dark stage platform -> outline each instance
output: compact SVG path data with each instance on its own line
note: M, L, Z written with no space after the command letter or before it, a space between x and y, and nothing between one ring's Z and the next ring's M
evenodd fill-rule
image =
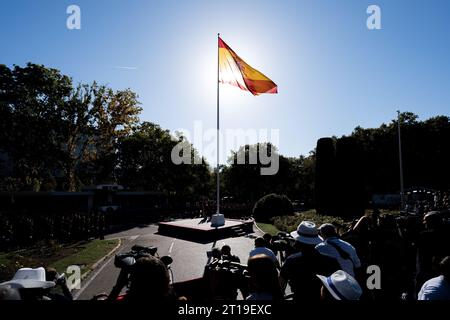
M168 222L160 222L158 233L169 235L173 237L188 238L193 238L203 240L212 240L222 238L238 236L243 236L249 233L253 233L253 228L254 220L243 220L225 219L225 225L216 228L211 226L210 221L206 222L200 218L195 219L187 219Z

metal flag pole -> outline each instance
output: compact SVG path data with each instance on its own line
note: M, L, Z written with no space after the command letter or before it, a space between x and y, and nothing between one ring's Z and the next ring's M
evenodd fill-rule
M217 178L217 185L216 189L217 199L216 198L217 204L217 209L216 213L220 215L220 186L219 155L219 133L220 129L219 120L219 88L219 67L220 51L218 43L220 37L220 33L217 34L218 39L217 46L218 53L217 58L217 169L216 167L217 173L216 172Z
M220 148L219 142L220 124L219 119L220 121L219 104L219 94L220 72L220 49L219 45L220 37L220 33L217 33L218 39L217 46L218 44L217 79L217 165L216 169L217 183L216 190L217 196L216 200L217 204L217 209L216 214L212 215L211 220L211 226L216 228L225 225L225 219L223 214L220 214L220 167L219 163L220 159L219 154L219 146Z
M400 188L401 206L400 210L404 210L405 206L404 184L403 173L402 149L401 138L401 119L400 112L399 110L397 111L398 115L398 134L399 154L399 158L400 178Z

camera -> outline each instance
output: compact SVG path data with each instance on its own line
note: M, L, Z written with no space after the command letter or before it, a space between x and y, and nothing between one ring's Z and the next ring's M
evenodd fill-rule
M58 274L55 280L56 285L63 285L67 282L66 281L65 273L61 273L63 274Z
M287 252L293 251L293 245L295 241L288 232L279 232L277 235L272 238L272 243L271 243L273 247L276 251L289 251Z
M248 294L250 284L247 266L239 263L228 261L229 260L216 259L205 267L203 278L206 282L210 291L210 297L216 299L235 300L239 289L244 297Z
M122 254L118 254L115 256L114 265L118 268L123 269L127 269L134 265L137 259L148 256L154 256L157 252L157 248L152 246L147 247L135 245L131 249L131 251L127 253Z

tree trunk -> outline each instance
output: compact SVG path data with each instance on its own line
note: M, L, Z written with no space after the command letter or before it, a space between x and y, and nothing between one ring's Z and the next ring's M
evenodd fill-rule
M67 191L72 192L73 192L77 191L76 178L75 171L75 167L72 163L67 166L66 171L67 187Z

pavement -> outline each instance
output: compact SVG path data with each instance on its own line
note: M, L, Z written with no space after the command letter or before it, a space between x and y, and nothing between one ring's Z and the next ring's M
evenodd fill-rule
M242 263L246 264L249 252L254 248L254 238L262 235L261 231L255 227L255 232L244 236L229 238L212 242L196 242L157 234L158 226L154 224L149 225L141 225L137 227L131 227L127 230L108 235L105 239L121 239L121 244L117 251L98 265L86 278L82 280L81 289L73 292L74 298L78 300L89 300L95 295L101 293L109 293L116 282L117 277L119 273L119 269L114 266L114 255L118 253L124 253L129 251L133 245L154 246L158 248L158 253L160 256L169 255L173 258L173 262L171 266L173 273L173 282L185 281L201 277L203 274L204 267L208 261L206 252L210 250L214 247L220 247L226 244L230 245L232 249L232 254L236 255L240 258Z

